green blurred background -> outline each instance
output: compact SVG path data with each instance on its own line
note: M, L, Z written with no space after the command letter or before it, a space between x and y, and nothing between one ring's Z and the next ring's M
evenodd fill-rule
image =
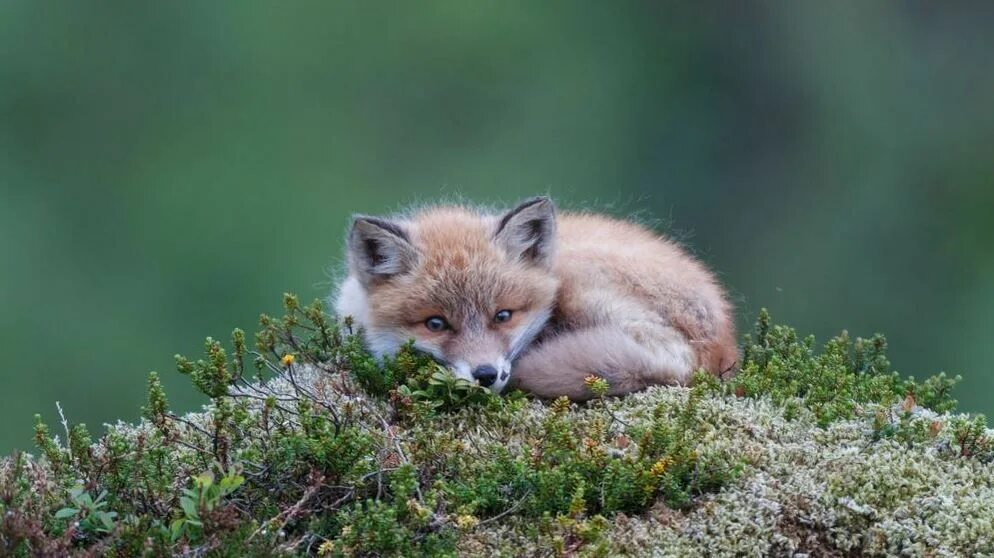
M994 284L994 5L904 2L663 4L659 3L332 3L56 3L0 2L0 381L0 451L29 447L33 413L57 422L54 402L60 400L70 420L96 425L139 416L148 370L162 371L174 408L193 409L202 402L173 369L173 353L199 355L205 335L226 338L235 325L252 331L260 311L278 312L281 292L294 291L306 299L325 296L341 263L342 235L352 212L379 213L455 195L485 203L508 203L536 193L551 193L564 207L588 207L641 218L684 240L720 272L736 299L741 325L749 325L760 307L822 340L846 327L854 334L888 333L895 368L919 376L943 370L966 375L958 392L964 409L992 413Z

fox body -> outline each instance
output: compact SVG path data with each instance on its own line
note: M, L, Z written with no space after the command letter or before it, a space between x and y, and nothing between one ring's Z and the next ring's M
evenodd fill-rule
M546 398L565 396L578 400L591 397L584 380L591 374L607 379L611 395L630 393L654 384L686 385L697 368L719 375L731 369L738 358L730 304L713 274L674 243L636 224L589 213L558 213L549 198L534 198L499 216L463 207L435 207L398 219L357 216L347 237L348 275L338 289L337 313L354 317L371 351L380 356L394 353L409 340L460 376L499 392L510 385Z

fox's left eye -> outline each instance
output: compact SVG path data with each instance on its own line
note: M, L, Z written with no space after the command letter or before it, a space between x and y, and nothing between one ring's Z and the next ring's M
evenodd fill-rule
M424 324L426 328L430 331L435 332L440 332L445 330L449 328L449 323L442 317L438 316L434 316L425 320Z
M512 310L503 309L496 313L493 320L497 323L502 323L506 322L510 320L512 315Z

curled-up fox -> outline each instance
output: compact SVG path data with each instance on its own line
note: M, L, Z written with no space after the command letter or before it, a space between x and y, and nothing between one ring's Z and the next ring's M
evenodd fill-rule
M416 350L430 354L460 377L499 392L512 386L545 398L566 396L578 401L592 396L584 381L590 374L606 379L612 396L634 392L655 384L686 385L698 368L719 376L733 369L738 357L731 305L713 273L671 241L633 223L587 213L558 213L551 199L538 196L499 216L460 206L439 206L394 219L356 215L347 238L348 275L338 288L336 309L340 316L352 316L374 355L390 355L412 339Z

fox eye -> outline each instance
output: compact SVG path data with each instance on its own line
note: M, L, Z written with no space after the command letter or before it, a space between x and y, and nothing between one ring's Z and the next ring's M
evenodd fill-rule
M426 328L430 331L435 332L440 332L445 330L449 328L449 324L443 317L437 316L433 316L425 320L424 324Z
M512 315L512 311L505 309L497 312L493 319L497 323L502 323L506 322L510 320Z

